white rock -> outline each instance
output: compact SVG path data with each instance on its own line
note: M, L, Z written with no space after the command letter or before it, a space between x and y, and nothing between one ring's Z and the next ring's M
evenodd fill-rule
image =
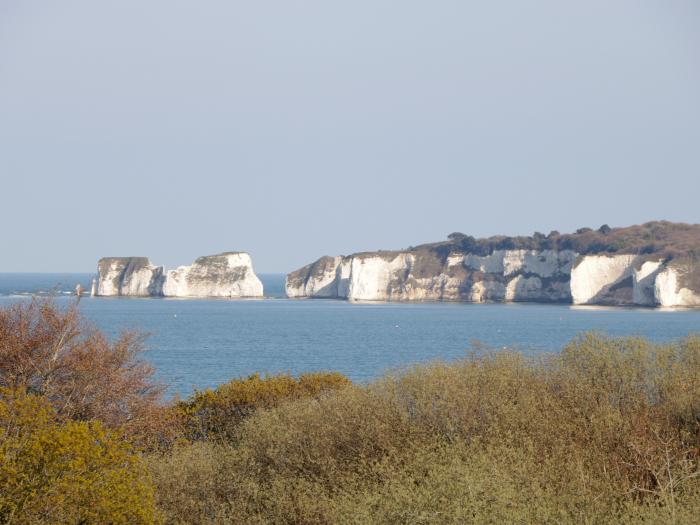
M555 278L566 280L576 256L575 252L501 250L487 256L451 253L442 262L436 254L421 252L381 252L343 257L323 257L315 262L287 275L286 292L289 297L333 297L360 301L463 300L472 301L527 300L564 301L570 298L569 289ZM543 283L543 279L548 281L547 287Z
M469 295L472 302L500 301L504 301L506 297L506 285L501 282L495 281L478 281L473 284Z
M656 303L663 307L692 306L700 306L700 292L680 285L681 275L696 269L681 265L674 265L666 267L657 274L654 285L655 299Z
M387 259L387 256L353 257L351 262L349 278L348 299L353 300L381 301L388 300L404 300L408 298L401 288L401 274L409 269L413 261L413 256L403 253Z
M531 277L525 277L522 275L518 275L507 283L505 294L505 301L536 301L542 299L542 282L540 278L535 276Z
M230 252L217 255L200 257L191 266L182 266L166 273L162 266L155 266L145 257L107 258L101 259L98 264L96 296L156 296L179 297L261 297L263 293L263 285L253 271L250 255L242 252Z
M335 257L323 257L308 267L308 273L314 276L301 281L292 282L287 275L285 286L288 297L305 297L338 298L338 274L339 266L343 258L339 256Z
M448 256L447 261L447 265L449 266L453 266L464 265L465 261L465 256L461 254L452 254Z
M141 296L160 295L162 287L163 266L153 266L147 257L110 257L101 259L98 263L98 280L96 292L96 296Z
M464 266L470 269L487 273L504 274L504 252L497 250L490 255L482 256L469 253L464 256Z
M253 270L251 258L247 253L239 252L230 252L217 255L200 257L191 266L181 266L174 270L170 270L166 274L162 290L164 297L261 297L263 293L263 286Z
M635 260L636 255L591 255L585 256L572 268L570 284L573 304L593 304L600 302L612 286L632 275L633 269L632 265Z
M680 276L690 275L695 267L690 263L683 265L672 263L672 269L661 261L646 260L644 256L629 254L580 256L572 250L495 250L490 256L470 253L452 253L441 256L435 252L417 251L364 253L345 257L323 257L314 263L289 274L286 281L287 294L291 297L328 297L362 301L398 301L439 300L479 302L490 301L571 302L575 304L642 305L700 305L700 293L679 285ZM695 277L684 281L694 282Z

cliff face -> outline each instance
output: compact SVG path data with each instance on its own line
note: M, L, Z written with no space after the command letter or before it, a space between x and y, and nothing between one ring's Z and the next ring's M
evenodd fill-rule
M263 295L263 285L253 271L251 257L246 253L237 252L199 257L191 266L182 266L167 272L163 288L163 295L174 297L259 297Z
M364 254L336 258L325 257L314 263L289 274L286 280L286 289L288 297L324 297L357 300L394 300L399 301L422 300L443 300L476 302L489 301L542 301L555 302L568 301L572 298L567 285L575 255L571 252L535 252L523 250L506 250L483 256L472 254L451 254L442 260L436 253L413 253L409 252Z
M696 306L700 306L700 262L696 259L680 259L682 260L673 261L659 270L654 283L654 293L658 304L662 306L674 306L679 305Z
M115 296L119 295L132 296L145 296L160 295L162 292L163 270L162 266L157 267L151 264L150 260L145 257L110 257L100 259L98 263L98 276L95 296Z
M700 261L692 257L683 257L672 251L678 247L669 242L660 249L637 248L637 237L648 233L638 227L631 233L626 229L609 229L597 236L588 229L567 236L522 238L499 237L480 241L455 233L450 242L425 245L403 251L362 253L348 256L325 257L287 275L286 292L289 297L335 298L362 301L402 301L425 300L464 301L471 302L504 301L558 302L580 304L664 306L700 306ZM615 249L601 242L600 238L609 235L623 252L627 242L638 253L609 253ZM677 227L669 223L648 223L647 227L659 237L671 227ZM700 228L682 224L685 243L694 235L700 242ZM552 247L541 249L499 249L498 245L530 245L534 243ZM566 246L583 247L581 251Z
M287 275L286 292L289 297L337 298L361 301L398 301L435 300L481 302L487 301L540 302L560 302L578 304L666 306L700 306L700 287L693 288L683 282L696 268L687 264L676 265L633 255L602 255L582 256L574 252L507 250L484 256L469 254L452 254L442 261L435 256L418 255L409 252L371 255L367 254L331 258L326 257Z
M155 266L145 257L128 257L102 258L98 263L98 273L95 296L153 296L178 297L261 297L263 293L263 285L253 271L251 257L245 252L232 252L210 256L200 257L190 266L183 266L166 272L162 266Z

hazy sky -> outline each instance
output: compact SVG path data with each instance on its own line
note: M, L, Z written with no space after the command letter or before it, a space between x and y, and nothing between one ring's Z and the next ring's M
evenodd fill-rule
M658 218L700 223L700 1L618 1L340 1L0 0L0 271L93 271L100 256L143 255L169 267L191 262L196 256L230 250L249 250L258 272L289 271L324 254L402 247L442 239L453 230L481 236L631 224Z

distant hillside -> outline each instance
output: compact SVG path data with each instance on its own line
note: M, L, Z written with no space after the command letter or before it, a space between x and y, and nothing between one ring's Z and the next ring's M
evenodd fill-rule
M675 223L667 221L654 221L639 225L614 228L604 225L596 230L589 228L580 228L575 233L561 234L557 231L552 231L547 235L537 232L530 236L496 236L478 239L460 232L450 234L447 241L409 247L408 251L432 250L445 255L451 252L465 252L480 255L489 255L495 250L527 249L532 250L572 250L582 255L597 254L655 254L662 258L668 258L678 256L691 256L700 257L700 224Z

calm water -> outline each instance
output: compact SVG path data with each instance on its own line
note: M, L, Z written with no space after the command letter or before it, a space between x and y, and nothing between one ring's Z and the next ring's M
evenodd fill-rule
M354 304L329 300L288 300L283 298L283 275L261 275L269 300L206 300L115 298L84 298L80 304L85 316L112 336L125 328L150 332L148 358L157 368L159 377L171 384L171 392L186 395L194 388L203 388L258 371L296 373L318 370L337 370L358 381L366 381L386 371L436 359L452 359L465 355L475 341L497 348L516 347L525 351L555 351L581 331L594 330L616 335L642 335L658 341L670 340L700 331L700 310L675 310L575 307L560 305L517 304L391 303ZM87 288L92 277L84 274L0 274L0 305L26 299L20 294L55 291L58 304L73 300L67 295L79 281Z

